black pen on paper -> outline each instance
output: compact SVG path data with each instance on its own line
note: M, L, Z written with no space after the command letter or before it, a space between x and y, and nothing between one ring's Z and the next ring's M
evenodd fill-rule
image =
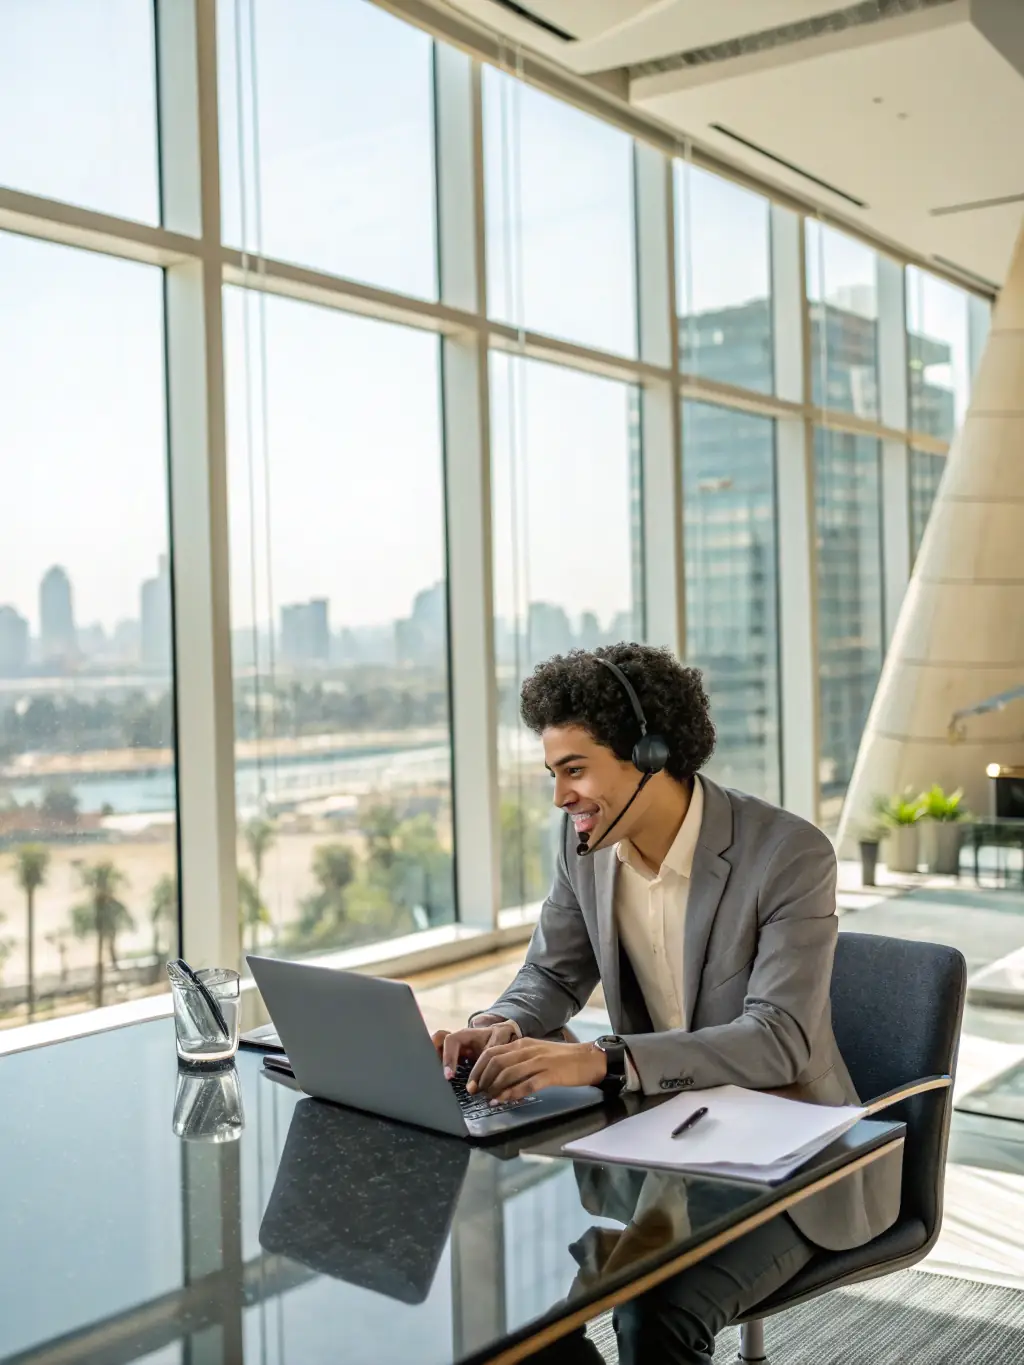
M707 1107L701 1107L696 1110L672 1131L671 1138L675 1139L686 1133L702 1118L708 1113Z

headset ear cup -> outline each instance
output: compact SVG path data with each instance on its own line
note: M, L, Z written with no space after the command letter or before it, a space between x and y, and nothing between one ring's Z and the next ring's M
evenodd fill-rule
M650 734L641 738L634 747L632 757L633 765L641 772L655 774L665 769L669 756L669 748L667 743L661 736Z

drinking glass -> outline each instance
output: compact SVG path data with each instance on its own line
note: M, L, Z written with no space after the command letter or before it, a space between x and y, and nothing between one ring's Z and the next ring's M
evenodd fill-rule
M218 1065L231 1061L237 1052L239 1037L240 1007L240 976L236 970L220 968L208 968L195 973L208 995L195 983L176 973L170 976L174 1010L177 1053L180 1060L193 1065Z

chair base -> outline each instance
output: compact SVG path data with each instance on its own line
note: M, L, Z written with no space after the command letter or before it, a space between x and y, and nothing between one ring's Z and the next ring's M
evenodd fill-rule
M737 1359L745 1365L767 1365L768 1358L765 1349L764 1320L756 1319L742 1324L740 1328L740 1336L739 1353Z

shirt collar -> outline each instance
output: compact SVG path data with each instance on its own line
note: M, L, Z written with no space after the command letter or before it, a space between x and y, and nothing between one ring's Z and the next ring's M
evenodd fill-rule
M620 840L616 847L618 859L649 878L655 875L663 875L667 870L689 879L702 825L704 802L703 786L699 777L695 776L690 802L684 819L658 873L653 875L630 840L626 839Z

